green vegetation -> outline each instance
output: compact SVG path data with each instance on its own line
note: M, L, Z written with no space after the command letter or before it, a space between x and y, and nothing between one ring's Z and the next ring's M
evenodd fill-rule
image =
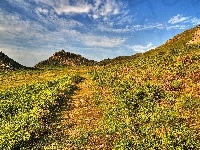
M68 76L66 77L60 78L48 81L38 83L31 85L24 85L16 88L12 88L0 91L0 120L1 118L0 128L1 132L0 137L1 137L0 141L0 149L6 148L8 149L12 148L15 144L20 142L29 140L32 135L37 136L46 130L46 121L43 120L48 119L52 116L52 111L58 111L59 107L56 107L63 103L63 100L66 100L74 89L75 88L73 82L77 84L80 80L78 76Z
M120 149L124 150L133 149L200 149L200 77L200 46L197 44L187 44L191 39L197 28L194 28L176 36L158 48L149 51L143 54L139 54L128 57L119 57L113 60L106 60L95 66L57 67L43 69L14 71L0 74L0 149L12 149L16 148L27 149Z
M115 149L200 149L200 136L199 132L200 112L199 106L200 98L198 94L199 92L199 73L199 57L200 52L199 45L194 45L184 46L190 37L192 29L178 36L164 45L148 52L132 60L123 60L117 64L111 64L99 69L94 70L92 74L96 83L102 91L109 89L112 94L106 95L103 93L99 94L105 99L99 105L104 109L104 120L102 125L104 125L108 134L114 136L112 148Z

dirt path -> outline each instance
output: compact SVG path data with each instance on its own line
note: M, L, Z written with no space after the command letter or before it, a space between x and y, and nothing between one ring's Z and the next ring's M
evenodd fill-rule
M84 145L87 140L88 136L88 133L92 132L96 129L97 129L99 125L98 123L102 115L100 108L97 107L94 103L93 99L94 91L93 82L88 75L82 75L85 79L80 83L76 86L78 86L78 91L77 89L71 98L67 103L68 107L67 111L66 109L62 111L61 112L60 118L57 119L58 121L52 124L51 127L53 131L52 132L48 137L47 139L49 138L52 140L49 140L51 144L44 146L44 149L80 149L75 145Z
M72 124L74 124L74 127L70 129L69 134L72 136L76 134L77 132L77 126L81 128L83 128L89 131L90 130L94 129L98 124L98 120L101 115L100 112L96 106L93 102L93 96L94 90L93 92L92 81L89 79L87 78L83 81L85 82L80 83L79 86L80 90L77 91L72 98L70 105L71 109L69 112L64 114L63 118L65 118L65 121L63 121L64 124L69 122Z

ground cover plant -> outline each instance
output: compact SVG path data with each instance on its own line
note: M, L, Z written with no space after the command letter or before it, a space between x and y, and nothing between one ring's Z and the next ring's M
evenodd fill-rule
M93 78L101 91L109 89L112 93L105 96L105 92L99 92L100 97L104 97L105 101L102 99L99 105L104 108L104 119L103 123L107 132L105 133L114 137L112 141L112 149L199 149L200 147L199 122L200 116L198 88L199 82L198 78L199 66L199 45L193 45L185 46L187 41L191 38L189 32L192 31L187 31L182 34L171 41L164 46L159 47L155 50L152 50L133 60L124 60L117 64L112 64L108 65L103 68L96 69L92 72ZM110 100L106 98L110 96Z
M34 134L35 138L48 129L46 125L48 119L49 121L53 114L53 111L60 111L55 109L60 109L59 105L61 105L63 100L67 100L72 93L75 88L75 85L79 82L79 76L74 74L75 75L69 75L62 77L58 77L53 79L49 78L47 81L37 82L33 84L28 84L26 83L20 86L16 87L7 88L3 90L0 90L0 120L1 118L0 126L1 130L0 149L8 149L12 148L22 142L28 141ZM24 75L25 71L20 72L20 77L15 74L17 78L21 78L21 74ZM31 76L30 72L28 75Z
M3 73L0 74L0 113L0 148L3 149L107 149L120 149L124 150L135 149L200 149L200 93L199 89L200 81L200 47L198 43L194 44L187 44L192 38L194 32L198 29L197 27L176 36L164 44L157 48L136 56L126 57L122 57L112 60L106 60L94 66L59 67L38 69L34 70L25 70Z

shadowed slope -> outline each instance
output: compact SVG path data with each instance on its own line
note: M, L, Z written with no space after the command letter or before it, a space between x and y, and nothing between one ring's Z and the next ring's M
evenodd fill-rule
M19 69L26 68L26 67L22 65L10 58L5 54L2 52L0 52L0 70L14 70Z

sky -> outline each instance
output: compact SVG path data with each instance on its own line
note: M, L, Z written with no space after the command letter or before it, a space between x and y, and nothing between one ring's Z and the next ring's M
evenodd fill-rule
M0 50L11 58L24 65L31 67L39 62L48 58L54 53L63 49L68 52L79 54L88 59L99 61L103 59L112 58L119 56L129 56L138 53L142 53L161 45L177 34L200 24L200 0L2 0L0 4Z

